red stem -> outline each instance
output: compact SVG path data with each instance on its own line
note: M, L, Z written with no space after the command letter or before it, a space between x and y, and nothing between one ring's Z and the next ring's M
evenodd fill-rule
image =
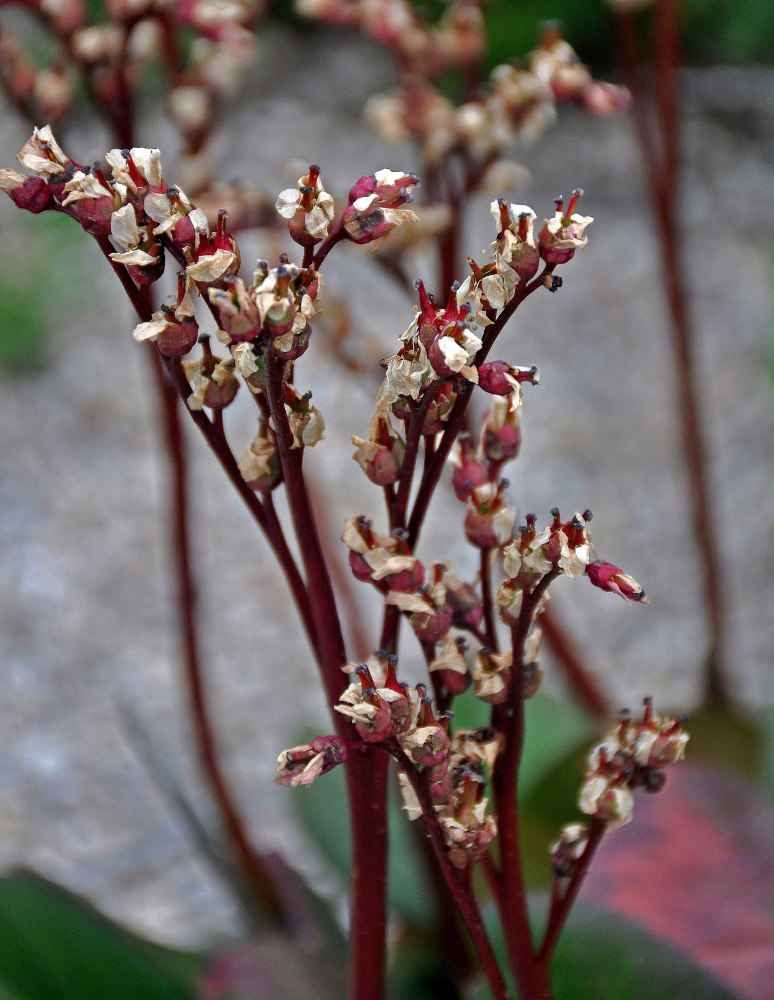
M579 891L594 855L604 835L606 824L594 816L590 824L587 844L563 894L558 893L558 878L554 883L549 917L543 941L537 959L539 965L547 971L560 934Z
M508 1000L508 991L484 927L479 908L472 890L469 871L463 872L453 866L449 859L445 841L431 797L421 775L396 743L389 751L409 779L422 807L423 817L438 864L474 945L482 970L491 988L495 1000ZM528 994L522 1000L533 1000Z
M355 755L350 759L347 769L353 856L352 873L352 918L350 987L352 1000L379 1000L383 997L385 964L387 833L386 800L387 760L374 755ZM272 417L291 516L308 581L312 615L320 657L321 674L337 731L347 737L351 731L347 722L333 709L347 683L341 668L347 660L335 598L301 465L301 448L293 448L293 437L282 397L282 367L270 349L264 355L266 367L266 393Z
M635 123L645 165L660 244L665 295L671 322L672 343L680 410L682 447L687 471L693 529L702 570L702 590L710 641L705 666L707 700L718 705L729 701L728 685L723 673L722 657L724 640L723 587L717 543L712 527L714 520L707 470L706 449L699 411L693 352L693 332L684 283L683 240L677 213L679 169L678 147L677 76L679 27L675 0L659 0L656 6L654 29L654 68L658 117L658 142L654 141L646 113L646 99L638 53L634 20L630 14L619 14L619 49L623 68L634 95Z
M511 629L512 656L513 660L511 687L508 702L493 709L493 724L505 737L504 749L496 764L492 777L493 796L498 820L501 880L500 913L511 967L521 995L528 999L550 997L550 985L545 968L539 967L535 961L522 868L519 831L518 776L525 735L524 702L523 692L524 646L533 617L533 612L546 589L559 572L556 568L545 575L530 592L524 592L519 620Z
M161 406L162 434L165 442L170 482L169 510L170 550L174 565L178 594L177 601L184 669L197 748L202 769L208 781L231 845L252 892L265 915L277 922L282 922L284 915L281 899L251 844L245 823L237 807L220 766L207 704L198 644L196 622L196 593L190 557L189 514L186 459L176 391L165 376L158 353L152 349L151 358L158 398Z
M483 547L480 551L480 575L485 628L487 640L487 644L495 653L499 652L498 640L494 615L494 603L492 598L491 579L491 549Z

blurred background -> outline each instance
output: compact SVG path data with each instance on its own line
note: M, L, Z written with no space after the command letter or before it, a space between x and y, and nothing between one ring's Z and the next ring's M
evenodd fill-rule
M649 694L663 711L698 713L697 744L732 775L703 807L719 821L723 845L731 818L757 838L745 856L763 893L755 941L765 969L774 962L770 803L774 790L774 581L774 344L772 336L771 192L774 188L774 23L764 2L719 6L706 0L681 5L685 68L680 75L682 173L678 201L704 430L727 629L722 668L733 700L723 713L700 713L707 642L679 431L659 254L631 116L595 118L570 107L535 145L515 150L528 172L505 196L548 216L556 194L584 187L583 211L593 216L588 247L564 268L560 294L532 296L505 331L497 357L541 369L542 386L525 391L522 453L508 475L519 513L593 509L597 550L642 582L652 603L631 608L579 582L557 586L553 605L613 703L635 707ZM131 930L180 949L238 940L246 929L240 899L203 847L217 820L197 770L178 659L164 527L165 470L149 361L130 336L135 321L95 246L70 220L49 214L33 218L0 202L0 427L0 664L0 866L28 868L79 893ZM260 851L277 851L335 898L342 884L303 830L293 792L272 785L275 756L310 727L327 731L323 701L294 611L263 542L201 441L186 428L190 446L194 548L206 677L223 762ZM221 178L279 193L312 161L321 164L326 187L340 200L359 176L380 168L416 170L414 149L389 147L361 119L366 98L391 86L389 56L361 36L295 21L288 5L278 4L258 31L256 60L214 133ZM298 379L326 418L326 440L307 455L333 551L345 517L381 514L381 497L351 461L350 434L365 434L381 374L379 367L411 320L412 303L360 248L345 246L325 264L331 329L348 310L346 352L363 374L331 361L322 333L299 365ZM567 37L596 75L618 79L611 14L601 2L500 2L489 5L492 65L533 48L541 18L560 17ZM425 560L448 558L470 579L477 568L461 531L464 510L446 489L430 516L419 554ZM85 105L77 110L62 145L83 163L99 159L111 143ZM166 178L175 178L175 140L149 86L137 144L161 146ZM464 247L475 258L494 237L486 197L467 211ZM0 121L2 164L10 167L31 129L11 106L3 106ZM240 241L246 272L257 256L274 257L286 246L277 236L247 233ZM252 438L254 419L244 400L226 418L237 451ZM358 592L358 605L376 644L380 602ZM420 678L420 658L407 641L400 672L409 682ZM546 656L546 691L563 704L564 684ZM766 998L765 989L736 982L737 996ZM414 277L426 277L431 265L419 255ZM538 824L537 858L551 832ZM595 738L585 720L577 744ZM568 780L567 814L578 774Z

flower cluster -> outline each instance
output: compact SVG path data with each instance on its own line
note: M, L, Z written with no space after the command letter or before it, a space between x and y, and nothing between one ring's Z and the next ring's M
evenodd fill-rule
M212 184L212 135L221 98L233 90L255 50L252 28L266 6L257 0L110 0L98 23L89 23L91 10L79 0L24 0L24 4L45 21L58 51L50 66L38 66L38 53L4 29L0 43L0 82L13 103L30 119L59 123L71 113L81 78L86 80L101 113L113 125L125 124L127 90L139 85L153 63L163 67L168 114L182 137L179 169L188 187L198 192ZM187 33L184 45L177 35Z
M628 711L621 711L619 725L593 749L588 759L586 775L579 797L579 806L583 812L604 822L611 830L630 821L633 808L633 789L641 787L650 792L658 792L665 783L664 768L683 759L689 737L683 728L685 718L660 717L653 714L652 701L648 697L641 722L635 722Z
M459 869L478 859L496 835L496 822L488 807L486 794L487 775L493 768L502 743L498 734L488 727L450 733L450 715L437 716L423 684L411 688L397 681L396 658L379 650L366 664L348 664L342 669L355 674L356 679L341 695L335 710L351 720L362 743L381 747L396 756L404 768L400 776L404 806L411 820L423 814L421 797L425 797L425 809L432 808L443 833L452 863ZM284 752L278 758L275 781L287 785L308 784L346 758L352 747L338 737L326 736Z
M634 802L633 790L640 787L651 794L660 791L666 780L662 769L683 759L689 738L683 727L685 717L660 717L653 714L652 699L645 698L643 718L638 722L633 721L630 712L625 710L620 713L618 725L591 752L588 759L585 779L580 792L578 805L582 812L590 816L606 830L613 830L629 822L632 817ZM580 822L565 825L550 849L552 869L558 878L572 877L589 844L589 828Z
M362 515L346 521L342 539L349 549L349 565L354 576L361 581L371 583L384 594L386 604L397 608L406 614L417 637L424 643L435 644L448 638L452 625L461 628L474 627L473 623L481 617L474 610L480 606L475 598L446 563L436 563L428 570L411 552L404 529L395 529L389 536L375 531L371 522ZM453 689L457 694L469 685L469 674L455 641L456 656L449 647L429 668L455 675ZM450 653L455 665L451 666Z
M380 7L387 13L405 7L401 0L386 0L382 3L349 3L350 19L400 57L401 85L392 93L371 97L366 107L366 116L383 137L392 142L417 141L426 167L438 166L452 154L461 154L476 165L476 187L482 190L512 183L520 175L516 165L501 157L520 140L534 141L555 119L557 102L572 102L599 116L627 108L631 97L625 88L594 80L588 68L582 64L574 50L561 36L556 24L546 24L539 46L526 58L525 65L501 64L492 69L488 81L463 103L455 106L432 81L451 63L464 67L484 47L478 8L463 2L451 5L446 18L435 28L422 23L413 12L410 25L398 37L380 29L387 19L369 19L368 13ZM465 11L468 44L455 48L445 42L449 26ZM304 2L304 13L330 20L331 9L340 5Z
M190 410L222 410L236 398L240 376L255 397L265 391L267 356L271 356L282 370L282 396L294 448L316 445L323 437L324 421L308 393L302 393L291 383L292 364L308 350L312 319L318 311L323 281L313 261L301 267L282 255L277 267L259 259L249 285L238 274L242 258L224 210L219 211L215 230L182 189L165 181L158 148L111 149L106 155L106 165L82 166L65 154L48 127L37 128L18 156L32 176L0 169L0 186L19 207L36 213L50 208L64 211L101 242L115 265L122 265L132 286L141 287L159 281L169 255L180 265L176 295L133 329L136 341L154 343L164 358L179 359L201 344L201 355L182 364L192 390L187 400ZM361 177L350 191L349 204L334 225L336 237L327 231L334 214L333 200L322 187L319 167L312 165L297 187L281 193L276 204L293 237L309 251L326 236L367 244L382 239L401 222L417 218L404 206L417 179L411 175L386 169ZM264 408L256 438L243 450L239 465L246 482L261 492L280 483L275 432ZM389 466L400 463L400 444L390 438L387 424L372 425L373 441L362 444L363 464L379 481L391 475ZM195 301L200 295L208 304L217 324L217 339L230 350L227 357L213 354L207 334L200 336ZM385 442L393 452L390 462L381 460L380 445Z

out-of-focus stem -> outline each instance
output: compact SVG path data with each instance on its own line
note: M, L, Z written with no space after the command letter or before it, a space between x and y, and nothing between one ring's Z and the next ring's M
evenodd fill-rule
M712 500L708 482L705 442L699 411L693 352L693 332L684 283L683 237L677 212L679 175L677 93L677 72L679 27L675 0L657 0L654 20L654 71L657 107L657 124L652 124L647 117L647 99L638 52L635 22L630 12L618 14L620 58L627 81L634 95L634 117L644 162L660 244L665 296L670 317L681 426L682 445L688 479L693 529L702 570L702 590L710 642L706 662L706 696L709 702L724 703L728 701L728 685L723 675L722 656L724 639L723 586L716 539L712 529L714 522Z
M176 390L166 378L157 352L151 348L150 354L162 419L162 435L165 446L170 480L169 510L170 552L173 560L184 670L198 755L230 843L250 888L265 915L280 923L283 918L283 906L274 885L253 848L244 822L221 769L209 714L200 658L196 620L196 593L190 557L189 512L186 458Z

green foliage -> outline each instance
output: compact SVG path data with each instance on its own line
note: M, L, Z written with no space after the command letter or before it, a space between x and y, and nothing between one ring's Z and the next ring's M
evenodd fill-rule
M27 873L17 873L0 879L0 1000L165 1000L193 1000L193 983L201 964L199 957L156 946L129 933L100 915L75 896L37 876Z
M0 273L0 300L3 304L0 310L0 370L28 372L44 364L50 331L57 316L77 307L82 311L82 299L75 290L89 285L86 273L88 262L84 255L84 245L90 242L72 220L53 212L40 213L25 236L26 252L22 255L5 255ZM77 241L79 252L73 252Z
M585 901L572 915L560 940L552 967L555 1000L673 1000L677 997L689 997L693 1000L734 1000L735 994L684 954L661 941L636 924L605 908Z
M770 799L774 800L774 705L769 705L757 712L755 718L761 741L761 751L759 756L756 776Z
M551 969L555 1000L672 1000L689 997L693 1000L739 1000L737 995L684 954L620 915L585 900L572 914L560 939ZM505 945L496 920L486 921L500 965L506 962ZM530 900L535 925L544 926L548 901L542 895ZM483 985L475 995L475 1000L491 1000L491 991Z
M408 923L425 928L433 926L436 916L429 891L429 881L419 847L419 831L410 825L403 811L393 781L391 785L388 811L389 833L389 873L388 896L390 906ZM304 827L333 868L345 879L349 879L351 867L351 852L344 770L339 767L307 788L295 789L290 793Z

